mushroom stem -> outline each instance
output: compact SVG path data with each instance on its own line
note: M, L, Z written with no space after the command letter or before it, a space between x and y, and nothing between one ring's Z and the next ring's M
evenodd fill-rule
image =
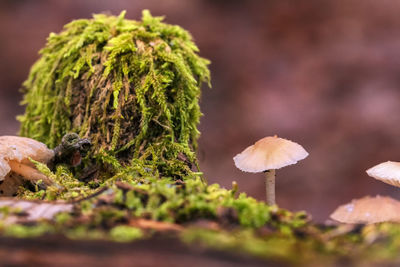
M265 172L266 176L266 200L268 205L274 205L276 204L275 199L275 170L273 169Z
M29 166L19 162L12 160L10 162L9 160L9 165L12 171L24 177L25 179L35 181L42 180L45 184L49 185L53 184L53 181L43 174L41 173L37 170Z

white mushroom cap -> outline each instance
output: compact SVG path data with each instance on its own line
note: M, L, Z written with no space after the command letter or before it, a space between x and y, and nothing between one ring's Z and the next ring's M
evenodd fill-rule
M392 198L388 197L383 197L381 196L371 197L368 196L363 198L355 200L352 200L352 202L344 205L339 206L329 217L334 220L342 223L357 224L370 224L382 222L400 222L400 202Z
M305 149L300 145L292 141L275 136L273 137L266 137L258 141L253 145L248 147L241 153L233 157L236 167L243 171L248 172L256 173L274 169L278 169L290 165L295 164L309 155Z
M11 168L9 165L9 161L15 161L24 163L29 165L29 158L33 159L40 162L45 163L49 162L54 155L53 150L48 149L46 145L33 139L23 137L13 136L0 136L0 182L10 172Z
M396 162L388 161L383 163L382 163L375 166L371 168L366 171L369 176L388 184L398 187L400 187L400 162Z

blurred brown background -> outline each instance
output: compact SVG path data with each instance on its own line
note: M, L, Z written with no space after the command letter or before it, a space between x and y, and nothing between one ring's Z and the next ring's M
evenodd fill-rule
M19 89L49 33L61 31L63 25L73 19L91 17L92 13L107 11L117 15L125 8L129 19L140 19L142 9L149 8L153 15L165 15L168 23L181 25L192 33L204 57L211 59L212 89L204 88L201 106L204 113L200 127L202 132L199 154L202 170L209 181L230 187L233 180L237 181L241 190L258 199L264 199L264 181L262 175L242 173L234 167L232 157L262 137L276 134L302 144L310 153L309 157L298 164L278 171L277 188L277 201L283 207L295 210L304 209L312 213L316 220L323 221L336 206L361 196L380 194L400 197L397 189L369 178L365 173L366 169L383 161L400 159L400 17L400 2L395 0L349 0L345 1L327 0L294 1L284 0L253 1L227 0L149 0L145 1L133 0L0 0L0 135L15 134L19 126L14 117L24 111L18 104L21 99Z

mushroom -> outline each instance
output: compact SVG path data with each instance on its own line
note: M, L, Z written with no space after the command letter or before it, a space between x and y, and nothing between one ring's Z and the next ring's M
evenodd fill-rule
M30 158L36 161L47 164L54 156L54 151L49 149L46 145L33 139L15 136L0 136L0 181L3 181L10 171L22 176L26 179L36 181L41 180L46 184L52 184L52 181L46 176L38 171L30 160Z
M61 143L54 150L50 150L46 145L33 139L15 136L0 136L0 195L11 196L15 194L19 186L23 185L24 180L28 180L35 181L42 180L45 185L54 185L58 187L51 179L37 170L30 159L46 164L51 167L54 167L60 163L66 164L71 167L75 167L80 164L83 157L85 157L91 146L90 140L86 139L82 139L75 133L67 133L62 139Z
M352 200L352 202L344 205L339 206L329 217L334 220L342 223L355 224L370 224L382 222L400 222L400 202L392 198L388 197L383 197L379 195L375 197L370 197L368 196L360 199Z
M307 151L300 145L287 139L279 138L276 135L272 137L266 137L256 142L255 144L248 147L242 152L234 157L233 159L237 168L245 172L257 173L264 172L266 173L266 199L268 205L275 205L275 170L290 165L295 164L299 161L307 157L308 155Z
M398 187L400 187L400 162L396 162L388 161L379 164L371 168L366 171L369 176L388 184Z

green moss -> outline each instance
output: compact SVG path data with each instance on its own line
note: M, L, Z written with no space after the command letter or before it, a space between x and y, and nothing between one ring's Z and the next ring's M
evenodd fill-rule
M50 225L43 223L44 224L39 224L34 227L30 227L18 224L12 224L4 228L3 234L6 236L9 236L21 238L31 238L41 236L45 234L49 234L54 233L54 228Z
M68 238L76 240L105 240L110 239L108 235L104 231L104 230L96 228L92 229L87 227L86 225L82 225L74 227L60 227L57 224L58 228L57 226L58 233L60 233L64 235Z
M345 227L348 231L336 230L344 226L332 227L328 229L322 229L309 224L297 229L293 232L289 233L274 231L269 227L253 228L236 227L228 229L216 229L202 228L198 226L189 226L178 232L170 232L168 236L177 236L184 242L199 249L204 248L218 250L224 250L245 255L250 255L257 258L293 264L308 264L317 262L324 266L340 266L344 264L351 266L381 266L387 263L393 264L399 261L400 237L398 224L385 223L376 225ZM139 239L152 237L158 231L136 228L120 222L112 226L108 224L110 219L115 217L109 213L100 220L93 214L87 213L82 215L62 213L58 215L56 220L50 221L39 221L35 223L28 223L0 224L0 233L6 236L24 238L31 238L50 234L63 235L72 239L84 240L93 239L110 240L120 242L128 242ZM128 221L131 214L125 213L121 218Z
M254 231L249 229L230 232L228 231L216 231L194 228L193 229L189 229L182 233L182 240L188 244L196 243L206 247L209 247L220 250L225 250L234 251L241 254L249 254L260 258L282 260L293 263L298 263L306 260L306 258L311 256L309 252L312 252L310 245L305 242L301 244L293 236L271 236L268 238L260 238Z
M131 227L140 214L140 218L175 221L186 226L177 232L170 232L168 236L176 235L191 246L224 250L279 262L302 264L317 262L325 266L338 266L345 262L349 265L369 265L378 266L399 261L400 237L399 225L388 223L367 226L359 225L352 226L318 227L306 221L302 213L293 214L287 211L264 205L269 215L267 220L262 222L261 226L256 224L262 219L253 219L251 224L246 226L240 224L241 218L223 209L234 205L225 205L233 192L213 186L206 187L200 182L183 192L203 195L204 199L212 191L221 193L197 206L195 203L182 203L162 208L162 203L171 202L173 189L169 186L154 187L154 183L129 185L119 183L117 187L113 187L93 198L76 204L73 212L58 214L54 220L25 223L23 218L18 223L8 224L4 222L14 211L5 209L0 212L9 215L0 217L0 233L7 236L24 238L52 234L60 234L72 239L101 239L125 242L143 238L150 238L158 231ZM253 209L256 202L249 201L242 210ZM188 212L191 216L175 217L182 209L186 215ZM239 198L230 201L234 203L246 201ZM203 224L197 224L199 218ZM200 213L200 217L192 216ZM220 205L215 203L221 201Z
M129 242L134 240L139 239L143 236L143 234L141 230L137 228L128 226L116 226L110 231L110 235L113 240L119 242Z
M190 164L196 164L195 151L199 134L197 127L201 114L199 106L200 88L202 82L209 82L210 76L207 66L209 61L197 55L198 50L189 33L178 26L163 23L161 17L153 17L145 10L141 21L127 20L123 11L118 17L99 14L90 19L76 20L66 25L60 34L51 33L45 47L40 52L41 57L34 65L24 85L25 96L23 103L27 105L25 114L19 117L21 124L21 135L37 139L54 148L61 140L62 136L68 132L75 132L92 140L94 147L90 156L96 158L98 162L108 164L117 160L123 165L138 169L148 168L153 172L166 176L180 177L190 171Z
M190 244L194 244L219 250L226 250L249 255L261 258L294 264L308 264L318 262L318 265L325 266L372 266L395 265L400 262L399 252L400 246L400 229L399 224L389 223L370 225L365 226L361 225L350 227L347 225L341 225L324 230L316 227L310 224L299 232L290 235L273 232L266 234L254 229L236 230L232 231L222 230L217 231L213 230L196 228L190 228L181 233L182 240ZM348 231L337 231L339 228L347 228ZM335 232L342 232L339 234L332 234Z
M199 179L189 179L184 185L175 184L172 180L169 181L165 179L156 183L152 182L151 180L131 183L132 189L127 191L120 189L116 190L113 203L130 211L137 217L149 217L154 220L164 221L178 223L192 222L201 219L215 220L224 223L246 227L257 228L267 224L278 228L284 225L294 228L304 226L307 222L307 218L299 216L265 204L247 196L243 193L238 197L234 197L231 190L221 188L216 184L207 186Z
M189 177L180 182L170 178L165 178L160 179L150 175L139 179L127 169L121 169L119 173L103 182L94 188L73 178L63 166L58 166L56 174L49 174L58 184L48 187L46 191L33 192L29 190L21 191L20 197L26 199L36 199L40 197L47 200L62 199L74 201L83 199L107 188L100 196L92 197L85 201L80 202L78 209L87 216L93 216L94 225L106 221L111 225L125 216L136 218L150 218L154 220L178 223L186 223L201 219L206 219L245 227L256 228L268 225L281 232L289 233L294 229L302 227L308 223L308 217L304 212L292 213L274 206L269 206L250 197L243 193L236 197L237 186L232 190L223 189L217 184L207 185L198 177ZM37 163L40 169L49 172L49 170ZM107 199L107 205L101 204L103 197ZM126 188L121 187L121 182Z

